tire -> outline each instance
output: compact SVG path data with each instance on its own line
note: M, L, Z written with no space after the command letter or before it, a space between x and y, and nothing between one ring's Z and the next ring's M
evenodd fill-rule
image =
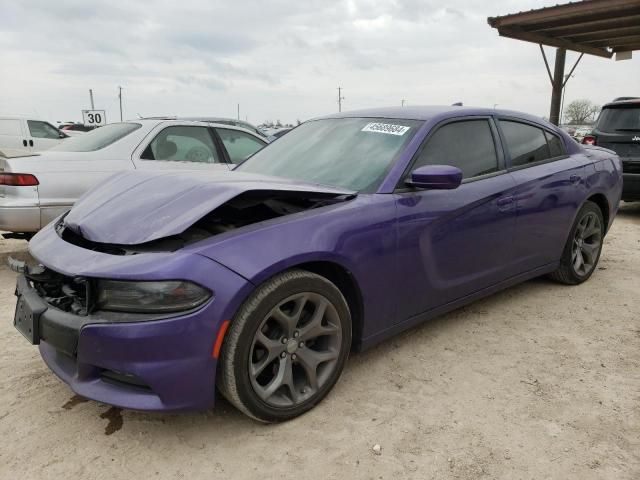
M588 280L595 270L601 253L605 231L603 216L599 206L588 200L580 209L571 230L562 254L559 268L554 272L550 274L551 278L561 283L572 285L576 285Z
M218 366L217 384L220 391L234 406L247 415L259 421L268 423L285 421L296 417L311 409L327 395L341 375L350 350L352 332L351 317L347 302L338 288L324 277L304 270L292 270L277 275L265 282L248 298L235 315L224 340Z

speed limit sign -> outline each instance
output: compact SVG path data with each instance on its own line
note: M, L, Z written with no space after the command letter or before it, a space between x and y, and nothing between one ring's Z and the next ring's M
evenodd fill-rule
M101 126L106 125L106 119L105 110L82 110L83 122L85 126L95 127L96 126Z

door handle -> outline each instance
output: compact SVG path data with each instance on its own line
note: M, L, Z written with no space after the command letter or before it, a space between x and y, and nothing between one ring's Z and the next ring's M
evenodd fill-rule
M514 197L512 196L504 196L497 199L496 203L498 207L506 207L513 203L514 201Z
M570 182L574 184L577 183L581 181L581 177L578 175L571 175L569 178Z
M34 145L34 144L33 140L29 140L29 146L33 147Z
M25 139L23 139L23 146L26 147L27 147L27 140Z

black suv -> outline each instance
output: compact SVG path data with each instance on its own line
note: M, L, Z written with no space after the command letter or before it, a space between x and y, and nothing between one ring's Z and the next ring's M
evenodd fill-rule
M623 97L603 106L595 126L591 134L584 137L582 143L596 145L615 151L622 160L624 183L622 199L626 201L640 200L640 98Z

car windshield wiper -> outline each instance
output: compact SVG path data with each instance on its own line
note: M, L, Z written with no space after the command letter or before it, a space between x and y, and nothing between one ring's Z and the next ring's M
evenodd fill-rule
M616 131L628 131L633 132L640 131L640 128L622 128L620 129L616 129Z

